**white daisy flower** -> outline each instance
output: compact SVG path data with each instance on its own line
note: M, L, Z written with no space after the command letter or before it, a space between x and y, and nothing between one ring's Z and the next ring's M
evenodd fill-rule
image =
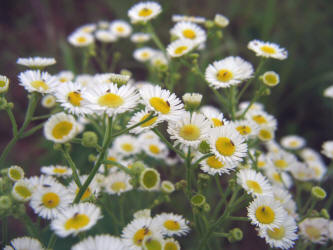
M82 75L77 75L75 78L75 82L79 84L84 87L87 87L94 86L94 80L93 76L92 76L88 74L80 74Z
M8 174L7 174L10 179L15 182L16 181L18 181L24 178L24 171L20 166L14 165L12 166L8 169Z
M50 73L39 71L41 70L26 70L28 71L21 72L18 77L19 77L19 84L25 88L28 92L33 92L35 91L43 94L52 92L56 86L57 84L57 79L49 74Z
M141 145L138 145L138 141L136 137L129 135L125 135L127 134L123 135L122 135L116 138L113 145L114 150L121 154L125 156L128 156L133 155L139 152L141 148Z
M247 139L256 137L258 135L259 131L259 127L255 122L248 120L241 120L233 122L233 124L238 133L243 136Z
M126 250L126 248L121 239L117 237L111 235L105 234L101 234L103 235L90 236L86 238L78 243L72 246L71 250L94 250L92 249L101 250Z
M167 156L169 152L168 153L168 149L165 144L158 140L148 140L142 147L143 151L148 155L154 158L161 159L165 159Z
M56 184L48 187L42 187L34 192L32 196L30 201L30 205L36 214L45 219L53 219L57 217L60 213L67 209L74 199L74 195L68 192L67 188L60 184Z
M146 2L140 2L131 7L128 11L128 15L132 23L145 22L146 22L154 18L161 13L162 9L159 3L158 3L150 1Z
M59 72L56 76L59 82L61 83L65 83L73 80L74 78L74 73L71 71L63 71Z
M253 40L248 43L248 48L256 53L256 56L259 56L269 58L273 58L281 60L287 59L288 53L284 48L282 48L277 44L269 42L265 42L258 40Z
M251 220L251 224L258 226L263 229L273 229L283 224L287 215L286 211L284 209L279 202L277 202L274 198L265 196L259 196L251 202L247 209L248 211L248 216Z
M275 118L271 115L264 111L253 110L249 110L246 114L246 119L254 121L254 122L260 126L263 126L273 128L271 129L275 130L277 126L277 122Z
M153 235L155 233L160 231L162 229L155 228L153 227L151 218L144 217L140 217L140 218L135 219L128 224L124 229L123 227L122 235L123 241L127 248L127 249L132 250L142 250L141 246L145 237Z
M322 149L321 153L327 157L331 159L333 159L333 141L325 141L322 145Z
M8 250L28 250L26 249L33 250L43 250L45 249L41 243L36 239L29 237L24 236L26 237L21 237L11 240L10 245L11 246L7 246L3 249Z
M100 84L94 88L90 88L85 91L82 96L85 99L90 103L90 108L95 111L101 113L105 112L109 116L111 116L129 111L138 105L139 96L137 93L135 88L129 85L124 85L119 88L113 83L107 84L109 83Z
M215 175L216 174L221 175L225 173L225 174L229 174L230 171L234 170L237 166L237 165L231 162L225 162L220 160L215 156L211 156L206 159L200 162L199 164L201 165L200 169L204 172L211 175ZM197 157L198 158L199 158L203 155L199 154Z
M204 140L208 138L208 133L210 129L210 122L206 119L204 115L197 113L184 112L177 120L169 121L167 131L170 135L170 139L175 140L175 144L182 144L187 146L196 147Z
M298 162L296 157L292 154L286 151L282 150L278 151L280 152L274 153L272 152L267 154L267 157L269 157L275 168L279 171L284 171L292 169L294 165Z
M183 105L179 98L173 93L168 90L162 89L158 86L151 86L147 85L142 87L139 91L144 103L148 109L154 111L158 113L161 120L176 120L184 112Z
M265 171L266 169L265 173L266 175L274 185L276 185L280 187L285 187L289 189L293 184L292 177L291 179L290 175L285 172L281 172L276 170L277 169L270 167L272 168L266 168Z
M290 170L291 173L295 179L302 181L308 181L314 178L315 174L315 170L311 168L307 167L306 163L296 162Z
M116 42L118 38L115 34L110 31L106 30L98 30L97 32L96 30L95 36L97 40L103 43L109 43Z
M323 245L327 243L329 232L328 228L329 224L329 220L322 218L307 218L305 219L299 223L299 227L300 231L299 234L305 239L314 243Z
M273 192L272 187L269 183L267 179L261 173L251 169L241 169L237 174L237 180L238 184L242 186L247 192L255 197L262 196L273 196Z
M54 177L45 175L41 175L39 176L35 176L31 177L28 179L27 180L31 186L34 191L35 191L43 187L49 187L55 185L60 184Z
M65 166L57 165L52 165L48 166L42 166L41 168L41 172L44 174L52 176L61 177L67 177L72 176L72 169Z
M266 242L273 248L289 249L293 247L295 243L295 242L298 238L298 236L296 232L297 230L297 225L295 221L292 217L288 216L287 216L282 225L273 229L264 228L260 229L259 230L259 236L263 238L265 238Z
M242 161L242 158L246 156L247 150L247 145L244 139L237 131L232 125L224 125L224 126L213 128L209 132L209 137L208 141L210 145L211 150L220 161L225 161L229 163Z
M305 148L300 151L300 156L304 161L309 162L314 161L314 162L318 161L322 161L321 155L317 152L314 150L310 148Z
M287 149L296 150L298 150L305 146L306 142L305 139L297 135L288 135L283 137L280 142L283 147Z
M56 88L54 93L57 100L65 110L72 114L77 115L82 115L89 114L93 113L91 109L89 109L88 103L84 98L82 94L84 91L85 93L85 88L80 84L78 83L68 82L65 84L60 85Z
M17 60L17 64L25 66L31 68L42 68L53 65L57 62L56 61L54 58L34 57L31 57L27 58L18 58Z
M108 160L116 162L122 163L122 158L120 154L115 150L114 149L110 149L107 151L107 155L106 160ZM105 172L105 165L108 171L106 172L111 173L116 172L118 171L118 167L117 169L116 165L110 164L102 164L99 169L100 174Z
M141 47L143 48L139 48L134 51L133 56L137 61L142 62L146 62L150 60L154 55L155 54L155 50L149 47Z
M129 36L131 34L132 30L132 29L131 25L127 22L123 20L115 20L110 23L110 31L118 37L124 38Z
M252 103L249 109L250 110L264 111L264 105L260 103L256 102ZM248 101L244 101L239 103L239 109L240 111L244 111L248 106L251 103Z
M131 35L130 40L134 43L143 43L149 41L151 39L151 35L147 33L143 33L139 32L137 33L135 33Z
M95 31L96 29L96 24L86 24L84 25L83 25L77 28L75 31L78 32L91 33Z
M132 185L130 184L131 176L121 171L119 172L111 173L105 180L104 184L105 190L108 193L112 195L115 194L120 195L125 192L129 191L133 189Z
M28 180L24 179L23 179L16 182L15 183L12 189L12 191L11 193L15 200L22 201L24 202L30 200L31 197L34 191L33 187L29 182Z
M48 95L43 96L41 101L41 105L45 108L49 108L47 109L53 108L56 104L56 100L55 96L51 94L46 94Z
M239 57L230 56L221 60L213 62L213 64L210 64L206 69L205 76L206 80L210 85L216 89L223 88L227 88L233 85L237 85L253 76L253 68L251 64Z
M205 23L206 19L207 18L195 16L190 16L175 14L173 15L172 16L172 21L175 22L187 22L198 23L202 24Z
M133 215L134 219L143 218L151 218L151 209L144 209L136 211Z
M152 65L152 66L156 67L167 66L168 64L168 60L166 56L165 56L163 52L156 50L153 56L151 57L150 62Z
M272 140L274 140L275 136L275 128L267 125L263 125L259 127L258 136L258 137L262 142L266 142L266 143Z
M218 26L222 28L224 28L229 25L229 19L223 15L221 14L216 14L214 19L214 23Z
M130 131L131 133L138 134L142 133L143 131L147 131L153 128L157 125L162 122L160 118L157 115L150 120L138 126L131 130ZM143 121L148 118L151 114L148 110L141 110L133 115L127 125L128 128L135 125L136 124Z
M9 80L6 76L2 75L0 75L0 93L3 93L7 91L8 90L10 81Z
M91 182L88 187L85 191L81 198L81 201L87 200L92 197L98 197L100 191L100 187L98 183L97 184L96 176ZM74 196L76 196L78 193L80 189L77 184L73 181L69 184L68 188L69 192ZM83 186L83 183L87 180L88 176L89 175L84 175L79 177L81 183Z
M325 97L332 98L333 98L333 85L331 86L330 86L324 90L323 96Z
M282 147L274 140L272 140L267 142L266 141L265 146L268 152L279 153L282 149Z
M179 22L171 29L170 33L180 39L187 39L192 40L194 44L198 45L205 42L206 40L206 32L199 25L189 22Z
M193 50L196 45L192 40L188 39L179 39L177 40L172 42L168 45L166 50L168 55L173 58L178 57L180 57L188 53L192 50Z
M162 234L169 236L180 236L188 234L190 230L189 226L187 225L188 223L181 215L177 215L172 213L161 213L163 214L156 215L153 219L153 223L155 227L163 229L162 230Z
M62 112L51 116L46 122L44 125L44 134L46 138L47 139L52 141L56 143L63 143L68 141L75 137L77 133L77 124L75 119L72 115L68 115L63 112Z
M322 181L324 177L327 172L327 168L323 162L321 161L308 161L310 162L306 162L307 167L313 170L312 173L313 171L314 176L311 178L317 181Z
M68 42L72 45L76 47L85 47L90 45L94 43L94 37L92 34L84 32L73 32L68 38Z
M96 224L98 220L102 217L100 208L95 205L91 203L80 203L74 205L70 207L65 210L54 219L51 223L51 228L58 236L62 237L66 237L72 234L75 236L79 233L88 230Z
M204 114L211 123L211 127L219 127L224 125L228 123L228 122L224 117L223 113L221 112L216 108L215 107L206 105L201 107L200 110L201 113Z

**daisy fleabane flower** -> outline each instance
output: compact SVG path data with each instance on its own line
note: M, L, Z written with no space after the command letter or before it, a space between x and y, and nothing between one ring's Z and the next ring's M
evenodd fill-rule
M77 32L72 33L68 38L69 43L72 45L76 47L84 47L88 46L93 43L94 43L94 37L92 34L84 32L79 31L75 31Z
M54 65L56 62L57 61L53 58L35 57L30 57L28 58L18 58L17 60L17 64L25 66L31 68L43 68L47 66Z
M80 203L74 205L70 207L65 210L54 219L51 224L51 228L58 236L62 237L66 237L71 234L75 236L79 233L88 230L95 225L100 218L102 218L101 211L99 207L92 203Z
M264 196L260 196L253 200L247 208L248 212L248 216L251 220L251 224L255 225L261 227L259 228L273 229L282 225L287 215L286 211L284 209L280 203L271 197Z
M157 215L153 218L153 222L152 223L157 227L162 229L162 234L164 234L168 236L172 236L177 235L177 236L186 235L190 230L189 226L187 224L189 223L180 215L179 215L171 213L163 213L158 215Z
M89 88L83 93L82 97L86 99L90 103L89 107L96 112L103 113L105 112L108 116L112 116L116 114L124 113L124 112L132 110L138 104L139 96L135 88L129 85L124 85L119 88L113 83L101 83L93 88Z
M154 55L156 51L153 49L149 47L141 47L143 48L139 48L134 51L133 56L137 61L142 62L146 62L150 60Z
M236 164L219 160L216 156L211 156L207 158L199 163L201 166L201 170L206 173L210 175L214 175L216 174L220 175L225 174L229 174L230 171L234 170L237 166ZM198 159L204 155L198 154L198 155L196 158L198 158Z
M289 135L284 137L282 137L280 142L283 147L287 149L296 150L300 149L305 146L306 142L305 139L297 135Z
M258 40L253 40L248 43L248 48L256 53L256 56L259 56L268 58L272 58L282 60L286 59L288 55L288 52L283 48L282 48L277 44L269 42L265 42Z
M121 239L117 237L111 235L105 234L101 234L103 235L90 236L84 239L78 243L74 245L71 249L74 250L90 250L94 249L99 250L125 250L127 249Z
M151 130L149 129L153 128L161 122L161 119L157 116L154 117L138 126L130 130L131 133L138 134L142 133L144 131ZM128 128L133 126L138 123L143 121L148 118L151 114L148 110L141 110L133 115L127 125Z
M2 75L0 75L0 94L6 92L8 90L10 81L9 80L6 76Z
M253 73L253 69L252 65L241 58L231 56L214 62L208 66L205 73L205 77L207 81L210 85L216 89L223 88L227 88L233 85L237 85L246 80L252 77Z
M230 162L230 163L234 162L238 162L242 161L242 158L246 156L247 150L247 145L244 139L237 131L232 125L228 124L220 127L212 128L209 132L208 137L209 135L208 141L210 145L211 150L219 160L224 161Z
M171 42L167 47L167 54L171 57L175 58L176 57L180 57L188 53L195 48L196 45L192 40L188 39L178 39L178 40Z
M68 177L72 175L72 169L65 166L57 165L51 165L49 166L42 166L41 168L41 172L46 175L61 177Z
M44 250L44 248L42 244L41 244L39 240L30 237L24 236L26 237L21 237L11 240L10 245L5 246L3 249L6 250L24 250L28 249L31 250Z
M158 113L161 120L177 120L179 116L184 112L184 106L180 99L173 93L158 86L144 85L139 91L144 103L149 110L154 111Z
M88 102L83 98L82 93L85 92L85 88L80 84L79 83L67 82L66 84L62 84L55 89L55 93L54 93L57 100L61 105L66 110L70 113L76 115L81 115L88 114L92 113L92 111L88 106Z
M68 141L75 137L77 133L77 127L78 129L77 123L75 119L72 115L68 115L63 112L62 112L51 116L46 122L44 125L44 134L46 138L47 139L52 141L56 143L63 143Z
M322 149L321 153L327 157L333 159L333 141L325 141L322 145Z
M186 22L197 23L201 23L199 24L205 23L206 19L207 18L196 16L190 16L175 14L176 15L172 15L172 21L175 22Z
M123 172L117 172L109 175L105 180L104 185L105 187L105 191L110 194L115 194L119 195L132 189L132 185L130 184L131 176Z
M329 220L322 218L305 218L300 224L299 222L299 227L300 231L299 234L305 239L314 243L320 244L324 245L327 242L329 234L329 228L328 230L329 224Z
M140 2L131 7L128 11L128 15L132 23L145 22L146 22L154 18L161 13L162 9L160 5L156 2L149 1L147 2Z
M216 108L212 106L205 105L200 108L200 112L206 116L207 118L211 123L211 127L219 127L224 125L228 123L228 122L224 117L223 113L222 113Z
M131 25L127 22L123 20L115 20L110 23L110 31L118 37L124 38L129 36L131 34L132 30L132 29Z
M204 115L197 113L184 112L177 120L171 121L168 124L168 128L167 130L170 135L170 138L174 140L176 144L181 144L189 146L196 147L200 144L201 141L207 139L210 128L210 124Z
M113 146L116 152L121 155L126 156L134 155L135 154L139 152L141 146L138 142L137 138L133 136L126 134L119 136L115 139Z
M206 41L206 33L199 25L189 22L179 22L171 29L170 33L180 39L188 39L192 40L195 44L200 44Z
M250 194L251 194L256 197L259 196L273 196L272 186L270 185L268 181L261 173L251 169L241 169L237 174L237 182Z
M43 94L52 92L55 88L57 85L57 79L49 74L48 72L37 70L26 70L28 71L21 72L18 77L19 77L19 84L25 88L28 92L33 92L35 91Z

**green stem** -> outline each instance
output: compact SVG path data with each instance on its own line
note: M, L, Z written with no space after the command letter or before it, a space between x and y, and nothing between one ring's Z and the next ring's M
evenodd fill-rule
M216 184L217 187L219 192L220 192L221 197L224 197L225 196L225 192L224 194L219 178L218 174L217 176L216 174L214 177Z
M230 103L231 113L231 117L233 121L235 120L236 106L236 90L235 86L231 86L230 89Z
M6 217L2 219L2 244L5 245L6 245L7 241L8 227L8 217Z
M120 217L120 221L122 228L125 224L124 213L124 195L121 195L119 198L119 207Z
M166 50L164 45L163 44L160 40L155 31L151 23L149 21L147 24L147 29L151 36L153 41L160 50L161 50L164 54Z
M39 96L37 92L33 92L29 97L29 102L27 110L23 124L19 130L13 137L7 145L3 151L0 157L0 166L2 167L6 166L4 164L5 160L9 153L15 145L17 141L18 141L22 134L29 124L32 118L34 112L36 108L38 102Z
M78 203L89 186L96 174L100 166L104 160L107 149L111 141L112 135L112 117L110 117L107 122L107 124L104 139L103 138L102 150L99 155L97 160L96 160L95 164L88 177L80 189L75 198L73 203Z
M24 214L22 218L22 220L24 223L29 235L34 238L40 239L38 231L35 226L35 225L31 219L27 214Z
M109 164L114 165L120 169L121 170L130 175L132 173L129 168L128 168L124 166L118 162L110 160L106 160L102 162L105 164Z
M238 221L247 221L248 223L249 219L248 217L241 217L229 216L228 215L227 220Z
M192 184L191 167L191 147L188 147L188 152L187 152L185 164L186 168L186 173L187 187L186 185L187 189L187 194L190 199L191 194Z
M12 125L12 131L14 137L17 134L18 130L17 124L11 108L7 107L9 108L6 108L6 110Z
M45 123L41 123L39 124L25 132L20 136L21 140L23 138L25 138L33 134L39 130L39 129L43 128L44 124Z
M169 148L178 154L181 158L185 159L186 158L183 152L182 152L174 147L160 132L160 131L157 130L157 128L153 128L152 131L165 143L166 143Z
M246 114L256 100L260 97L261 97L262 93L265 91L266 87L262 86L254 96L250 102L247 106L245 110L244 110L240 116L240 119L242 119Z
M96 130L99 135L99 136L103 137L104 136L103 134L103 130L101 128L92 116L87 116L88 119L92 125Z
M50 237L48 242L46 250L47 249L53 249L57 239L57 236L53 233Z
M46 119L50 117L50 116L54 114L52 113L48 114L39 116L36 116L32 118L32 121Z
M226 238L229 236L229 233L218 232L214 232L213 235L213 236L217 237L221 237Z
M77 168L70 155L67 150L62 147L61 151L63 154L63 155L71 168L73 173L73 178L78 187L81 188L82 186L81 182L79 177Z

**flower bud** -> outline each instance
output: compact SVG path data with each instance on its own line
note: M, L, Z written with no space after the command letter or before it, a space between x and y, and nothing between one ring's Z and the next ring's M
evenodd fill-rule
M242 230L238 228L233 228L235 229L230 230L228 238L229 242L232 243L239 241L241 241L243 238L243 234Z
M10 197L5 195L1 196L0 197L0 210L6 210L10 208L12 204L12 201Z
M0 93L4 93L8 91L10 81L9 80L6 76L2 75L0 75Z
M327 209L324 208L320 210L320 215L324 218L328 220L330 220L330 216L327 210Z
M147 168L143 170L140 175L140 186L144 189L149 191L156 190L159 188L160 182L160 176L159 172L155 169L151 168Z
M197 109L200 106L202 98L202 95L197 93L185 93L182 98L185 104L185 109L188 111L193 111Z
M97 159L95 155L93 154L89 154L88 157L88 161L91 162L95 162Z
M272 71L268 71L259 77L262 82L266 85L270 87L273 87L279 84L280 80L279 76L276 72Z
M229 19L223 15L221 14L216 14L214 20L215 25L219 27L224 28L229 25Z
M202 141L199 145L199 148L198 149L200 153L204 154L208 154L210 151L210 146L206 141Z
M206 202L203 206L204 213L205 212L207 213L210 212L211 208L209 204Z
M175 187L173 183L169 181L162 181L161 186L162 191L165 193L169 194L173 192L174 192L175 188Z
M96 133L92 131L87 131L83 133L82 138L82 143L81 141L82 146L87 147L96 147L98 143L98 137Z
M205 195L204 197L202 194L198 194L194 195L191 199L191 204L194 206L200 207L204 205L206 201Z
M213 21L209 20L207 20L204 24L207 29L209 29L213 27L215 26L213 25L215 25Z
M314 186L313 188L312 186L311 192L312 196L317 199L320 200L322 200L326 198L326 194L327 195L325 190L318 186Z
M186 188L187 184L186 180L181 180L175 184L176 190L181 190Z

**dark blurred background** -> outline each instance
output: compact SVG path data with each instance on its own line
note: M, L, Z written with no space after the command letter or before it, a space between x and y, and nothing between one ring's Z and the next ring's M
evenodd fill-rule
M217 12L230 18L230 24L226 29L221 44L208 45L210 57L206 63L231 55L239 55L257 66L259 59L246 47L249 40L260 39L275 42L288 50L289 55L286 61L270 60L265 69L279 72L281 79L281 84L274 88L270 96L262 100L266 105L267 111L277 117L279 126L277 133L277 139L284 135L294 133L305 137L309 146L319 151L323 141L333 139L332 124L333 108L333 100L323 97L323 90L333 83L333 69L332 65L333 51L333 1L327 0L308 1L304 0L207 0L161 1L163 12L153 23L165 45L169 40L169 30L172 26L171 14L184 14L205 17L212 20ZM75 52L65 39L77 26L102 20L127 19L127 10L137 1L85 0L76 1L64 0L0 0L0 73L9 77L11 81L9 99L15 103L14 112L19 123L23 121L27 100L27 92L18 85L17 75L23 68L15 64L18 57L39 56L55 57L58 63L49 69L51 74L67 68L81 74ZM40 148L40 134L18 142L8 161L31 169L31 174L38 173L39 159L46 151ZM135 78L143 80L146 74L141 65L133 61L131 53L135 47L128 40L118 45L123 55L117 69L127 68L134 72ZM2 110L0 128L0 151L11 137L11 130L8 118ZM193 85L191 90L205 92L206 103L212 93L206 88L197 88ZM184 87L180 85L175 88L179 96L184 93ZM39 114L47 112L40 107Z

